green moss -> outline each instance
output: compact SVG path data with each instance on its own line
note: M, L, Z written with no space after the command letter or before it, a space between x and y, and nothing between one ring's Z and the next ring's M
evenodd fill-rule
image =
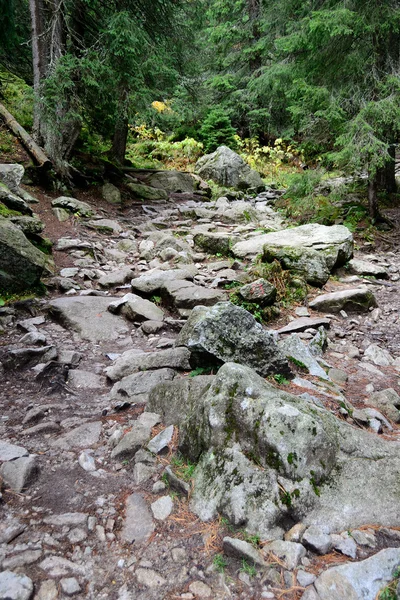
M18 211L10 209L2 203L0 203L0 216L7 218L7 217L16 216L23 216L21 215L23 214Z

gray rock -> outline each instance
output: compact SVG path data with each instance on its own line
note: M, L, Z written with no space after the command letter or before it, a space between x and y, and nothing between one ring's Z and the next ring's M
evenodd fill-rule
M260 278L255 281L244 286L239 289L239 293L242 298L248 302L259 303L263 305L267 305L272 304L275 300L277 291L275 287L271 283L264 279Z
M117 459L128 459L134 456L134 455L148 440L150 433L149 428L142 424L136 422L132 428L132 430L126 434L112 451L111 457Z
M121 226L117 221L109 219L97 219L95 220L91 220L85 223L86 226L90 228L106 234L112 235L116 235L120 234L123 230Z
M153 465L149 465L142 462L139 462L134 465L133 472L133 479L136 485L140 485L145 482L149 480L156 472L156 467ZM135 458L136 460L136 455Z
M129 189L133 192L134 196L147 200L154 201L160 200L164 201L168 199L168 195L166 191L152 187L142 184L130 182L126 184Z
M129 350L123 353L120 358L117 358L113 365L105 369L105 372L111 381L117 381L134 373L151 369L158 369L167 367L175 369L186 370L190 369L189 361L190 353L187 348L177 348L173 349L168 349L150 353L138 352L135 350Z
M23 166L19 164L0 164L0 181L9 188L15 192L17 192L25 171Z
M92 296L80 297L74 298L72 297L55 299L49 303L50 311L51 315L60 321L64 327L69 328L78 333L81 338L95 342L103 342L118 339L121 334L127 334L129 330L125 322L121 317L114 315L107 310L108 306L115 298Z
M45 421L47 422L40 423L36 425L26 429L20 434L24 436L31 435L35 435L49 433L55 433L59 432L61 428L59 424L55 422L51 421Z
M31 456L18 458L8 462L4 462L0 469L0 474L3 479L5 486L10 488L16 492L21 493L31 486L36 480L39 474L38 458L34 455L29 455Z
M110 183L105 183L102 187L102 196L105 201L110 204L115 205L121 205L121 193L117 187Z
M168 193L194 193L198 186L198 183L194 177L189 173L185 173L173 170L169 171L158 171L147 176L145 180L146 184L154 188L160 189Z
M15 193L14 193L4 184L0 182L0 201L9 209L17 211L26 215L31 215L33 214L32 210L29 206L25 200Z
M211 179L217 183L224 186L236 188L245 189L252 187L259 188L264 188L264 184L259 174L251 169L247 163L237 154L225 146L221 146L214 152L204 156L197 161L195 168L195 172L201 177L206 180Z
M63 449L87 448L96 444L100 437L102 429L102 423L99 421L93 422L85 423L52 441L52 446Z
M104 288L108 288L117 286L122 285L128 281L131 280L134 274L130 267L124 267L124 268L108 273L100 277L98 281L99 285Z
M98 389L103 387L105 382L105 378L92 372L75 369L69 371L68 376L68 382L71 387L75 389Z
M170 496L169 495L161 497L151 504L151 508L153 515L155 519L163 521L167 519L170 515L173 509L173 502Z
M44 518L43 521L45 524L57 527L83 526L87 524L88 519L88 515L85 513L74 512L72 513L65 513L56 515L52 515Z
M306 587L310 585L315 582L316 576L312 573L310 573L302 570L298 570L296 575L298 584L302 587ZM304 598L304 596L301 597Z
M317 357L322 356L328 344L328 338L326 330L323 326L319 326L317 333L309 343L309 349L312 355Z
M164 311L149 300L144 299L137 295L130 293L124 296L120 299L111 303L108 307L108 310L114 314L120 313L131 321L142 321L146 320L159 321L163 321L164 317Z
M177 345L187 346L191 353L191 362L197 366L210 366L224 362L234 361L252 367L259 373L265 376L271 373L291 374L286 360L279 349L272 333L264 329L249 312L228 302L221 302L210 308L206 308L201 306L194 308L187 322L178 336Z
M154 454L158 454L168 447L172 439L174 432L174 427L175 426L171 425L151 439L147 446L148 450Z
M305 331L306 329L323 327L329 329L331 320L328 318L320 317L322 318L316 318L302 317L292 321L287 325L277 330L277 334L282 334L298 332Z
M330 293L319 296L310 302L309 306L314 310L331 313L337 313L344 309L347 312L368 312L369 308L377 306L377 302L373 293L365 286L357 288Z
M321 598L316 591L314 587L315 586L309 586L304 593L301 598L301 600L321 600Z
M358 545L365 546L371 548L375 548L377 544L376 538L374 534L370 532L358 530L352 530L351 534L354 539Z
M79 465L86 471L88 472L92 472L96 471L96 466L94 457L88 452L90 451L83 451L79 456L78 461Z
M24 525L14 518L10 517L11 518L4 519L0 526L0 544L7 544L13 540L17 537L26 529L26 525Z
M213 593L211 588L203 582L201 581L193 581L189 586L189 590L194 594L196 598L211 598Z
M357 275L372 276L385 279L388 278L388 271L383 267L375 263L358 259L353 259L349 261L349 271Z
M42 554L42 550L27 550L25 551L13 556L10 556L2 561L2 570L10 570L14 569L30 564L34 563L41 558Z
M148 568L138 568L135 572L138 583L145 586L149 588L157 588L165 586L167 582L161 575L152 569Z
M0 573L0 598L3 600L30 600L32 597L34 588L32 580L28 577L24 575L5 570Z
M55 346L43 346L41 347L30 347L13 349L9 351L3 363L4 369L16 370L33 366L39 363L46 363L57 358L57 350Z
M206 232L202 233L198 233L194 235L194 242L196 247L210 254L215 255L219 254L229 256L232 244L232 234L225 232Z
M57 207L53 207L52 211L55 216L59 222L64 222L69 220L71 216L70 212L62 208Z
M189 497L191 491L191 487L188 483L181 479L177 477L170 467L166 467L164 474L167 481L169 485L174 491L187 497Z
M39 235L43 230L45 226L43 222L36 217L26 216L15 216L8 219L22 230L24 234L28 236L31 235Z
M138 277L133 279L131 283L132 289L146 294L152 294L161 290L161 289L166 282L181 280L192 280L194 275L193 269L174 269L166 271L155 269L150 272L144 274Z
M364 351L363 361L365 360L379 366L390 366L394 364L394 359L389 352L385 349L381 348L376 344L370 344Z
M375 600L378 592L384 588L393 578L393 572L400 562L400 548L388 548L363 561L359 562L348 563L328 569L317 578L314 584L321 600L371 600Z
M332 546L332 540L331 536L323 532L319 527L315 526L310 526L304 533L302 538L302 542L305 546L318 554L327 554L330 550Z
M283 268L301 277L308 283L312 285L321 287L326 283L330 275L330 270L328 267L327 260L323 253L312 248L292 246L275 247L269 244L265 244L263 250L263 261L270 263L276 260L280 263Z
M64 593L68 596L71 596L75 595L81 591L81 588L77 580L78 579L71 577L73 578L62 578L60 581L61 588Z
M353 538L346 532L345 532L340 535L333 534L331 537L332 541L332 547L336 550L345 555L355 559L357 554L357 545Z
M64 209L75 214L78 214L83 217L91 217L95 215L95 212L88 203L80 201L76 199L62 196L63 197L59 197L52 201L52 206Z
M308 347L296 334L292 334L278 343L278 347L287 359L298 366L306 369L309 374L329 381L329 377L324 369L319 364L314 356L313 356Z
M29 454L27 450L23 447L6 442L0 440L0 462L11 461L17 458L25 457Z
M294 542L288 541L277 540L263 547L263 554L267 554L271 553L275 556L284 561L287 569L292 571L297 568L301 561L306 555L306 550L302 544Z
M332 270L335 267L343 265L352 256L353 250L353 237L350 231L342 225L326 226L314 223L270 233L259 235L237 243L233 246L232 251L233 255L239 258L243 258L257 255L262 253L265 245L277 248L309 248L320 253L325 258L328 270Z
M348 376L346 372L340 369L331 368L328 373L331 380L335 383L341 386L342 386L347 382L348 378Z
M224 553L228 556L232 556L241 560L245 559L244 560L250 564L254 564L261 567L265 567L265 562L261 553L254 548L251 544L243 540L235 538L228 537L224 537L223 542L223 549Z
M140 545L148 540L154 531L154 525L152 517L144 497L139 493L129 495L126 501L126 505L125 516L121 533L121 540L135 546Z
M226 296L223 292L216 290L198 286L191 282L187 281L172 281L163 283L162 292L173 305L179 309L191 309L198 305L207 306L212 306L219 302L224 301Z
M37 331L35 332L30 332L26 334L20 339L20 343L22 344L29 345L46 345L47 342L44 334Z
M133 374L126 377L115 383L109 395L113 408L127 402L147 402L150 393L153 388L160 383L173 380L177 372L172 369L166 368L162 368L154 371L145 371Z
M15 225L8 219L0 217L0 287L10 292L17 292L28 288L37 284L44 273L51 274L54 268L54 264L51 258L42 252L33 245L28 240L20 228Z
M397 423L400 422L400 397L394 389L389 388L372 394L368 399L368 404L369 404L375 407L380 411L387 417Z
M58 600L58 590L56 582L53 580L44 580L41 584L39 589L35 596L35 600Z
M40 564L40 568L46 572L51 577L57 578L66 576L71 575L76 575L87 576L87 569L83 566L81 566L65 558L59 556L51 555L45 558Z

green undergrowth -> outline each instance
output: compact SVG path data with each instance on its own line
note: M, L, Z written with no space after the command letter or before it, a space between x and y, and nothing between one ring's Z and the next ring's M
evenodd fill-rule
M397 587L400 581L400 565L393 571L393 579L384 589L380 591L377 597L377 600L397 600L399 596L398 597L397 591Z
M0 289L0 306L6 306L11 305L16 302L23 302L29 300L34 300L38 297L42 297L47 294L47 290L44 284L40 282L40 283L33 287L28 289L17 292L11 292L7 290Z
M7 206L0 202L0 216L5 218L15 216L21 216L21 213L18 211L10 209Z
M181 479L189 483L193 477L196 466L195 464L188 460L179 453L178 453L172 457L170 463L176 475Z

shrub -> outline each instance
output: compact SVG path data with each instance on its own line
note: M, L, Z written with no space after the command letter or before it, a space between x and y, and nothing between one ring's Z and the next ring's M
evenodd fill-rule
M222 109L218 108L210 112L204 121L200 131L200 137L203 141L204 149L206 153L212 152L222 145L227 145L232 149L236 149L237 144L235 136L236 132L231 123L230 119Z

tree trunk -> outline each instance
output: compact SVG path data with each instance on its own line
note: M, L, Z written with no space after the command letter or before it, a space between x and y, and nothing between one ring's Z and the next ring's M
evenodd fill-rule
M387 162L385 166L378 171L378 181L379 189L385 190L388 194L396 193L397 189L397 185L395 175L395 155L396 147L395 145L391 145L388 150L391 160Z
M375 175L371 176L370 174L368 181L368 198L369 214L372 220L375 221L379 218L378 201L378 185L377 176Z
M114 132L111 151L112 156L117 163L123 165L125 158L127 141L128 131L128 119L121 118L117 120Z
M45 38L45 17L44 13L43 0L29 0L29 5L31 17L32 43L33 74L35 99L33 121L33 137L39 144L43 144L43 137L41 134L41 125L40 112L41 114L40 89L41 83L47 70L47 60Z

